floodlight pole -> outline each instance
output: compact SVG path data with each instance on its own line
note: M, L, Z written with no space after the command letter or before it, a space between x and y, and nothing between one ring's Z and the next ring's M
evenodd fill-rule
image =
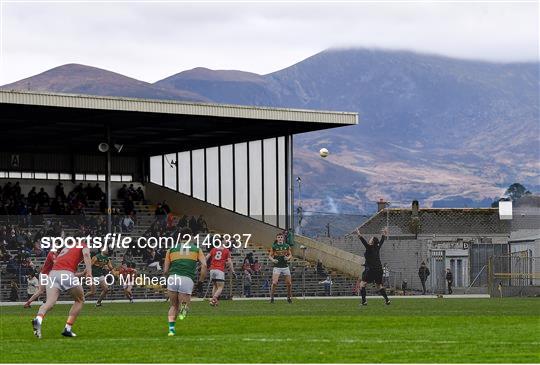
M296 179L296 180L298 184L298 206L297 210L298 216L298 233L300 234L302 233L301 228L302 230L301 224L302 226L303 215L302 198L301 194L302 180L300 176L299 175Z
M303 255L303 262L302 281L302 296L305 300L305 283L306 265L306 249L308 248L302 245L301 247Z
M295 233L295 225L294 194L294 186L293 163L293 136L288 134L285 138L285 142L286 169L286 183L288 186L288 191L286 197L286 213L287 217L286 218L287 222L286 225L288 229L292 230L293 236Z
M112 196L111 187L111 136L110 125L107 125L107 131L106 135L107 143L109 147L106 153L107 166L106 171L106 175L107 209L107 232L112 234L112 201L111 194Z

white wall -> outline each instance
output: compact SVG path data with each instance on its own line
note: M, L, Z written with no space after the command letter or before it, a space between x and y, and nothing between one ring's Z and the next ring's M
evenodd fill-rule
M147 198L155 202L165 200L175 214L204 215L211 229L221 233L237 233L241 234L248 233L252 235L251 243L270 249L277 233L282 231L276 227L249 217L208 203L157 185L150 182L147 186ZM311 261L320 260L325 267L335 269L353 276L359 276L363 269L363 258L359 256L313 240L306 237L296 236L293 254L297 257L302 257L301 245L307 246L306 258Z

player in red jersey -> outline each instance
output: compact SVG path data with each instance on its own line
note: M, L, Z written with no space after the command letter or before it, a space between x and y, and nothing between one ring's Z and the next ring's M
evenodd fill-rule
M40 271L39 278L39 282L40 284L38 290L31 296L24 305L24 308L29 308L32 302L39 298L46 290L46 285L43 283L47 283L48 275L51 270L58 253L55 251L50 251L47 256L45 261Z
M121 266L118 270L121 285L123 286L125 296L129 299L130 303L134 303L133 302L132 288L134 284L134 280L137 274L137 270L132 267L131 264L128 264L124 261Z
M219 246L211 249L210 253L207 255L206 260L211 259L210 270L210 278L213 284L212 294L212 298L210 301L210 305L215 306L218 304L218 301L224 286L225 278L225 267L227 264L231 272L234 276L234 270L232 261L229 249L221 246Z
M66 337L73 337L77 336L70 330L83 306L84 300L84 292L79 277L84 276L91 280L91 262L89 248L85 243L81 243L69 248L65 247L59 252L50 272L46 289L47 293L47 298L45 303L41 305L36 316L32 322L34 333L36 337L41 338L41 327L43 319L47 312L52 309L59 297L61 291L68 291L74 301L69 313L67 321L64 329L62 335ZM85 270L80 273L76 273L77 267L82 260L85 265Z

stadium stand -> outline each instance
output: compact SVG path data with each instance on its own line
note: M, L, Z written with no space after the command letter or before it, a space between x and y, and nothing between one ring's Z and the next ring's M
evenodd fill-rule
M0 301L8 301L12 295L11 282L15 281L18 285L18 300L26 300L26 275L32 272L38 272L45 259L46 251L38 250L40 237L44 235L74 235L82 230L94 234L104 234L106 230L105 220L100 206L102 194L98 194L100 200L88 199L88 194L83 190L82 195L72 197L73 203L67 205L79 204L78 215L53 214L51 205L44 201L42 215L27 219L31 212L20 210L18 215L0 215L0 241L2 252ZM167 206L163 212L164 203L151 204L141 199L131 200L120 189L118 195L124 199L112 199L112 208L119 215L113 215L114 231L127 233L135 240L141 236L150 234L159 237L170 233L180 226L193 222L197 223L197 219L186 212L166 217ZM257 244L250 244L247 248L233 249L232 256L237 277L227 279L222 297L268 297L272 266L268 261L268 250ZM315 263L295 258L291 264L295 296L315 296L324 295L324 285L319 283L326 278L326 271L322 272ZM149 259L147 252L129 252L118 249L110 254L114 266L118 267L126 257L134 264L140 275L157 276L161 271L148 267ZM336 271L328 272L332 277L332 295L352 295L356 280L349 276ZM164 288L157 286L134 287L134 299L157 299L163 297ZM133 226L128 233L121 226L121 221L130 210L135 212L133 216ZM106 299L124 299L122 288L114 284ZM249 265L247 269L244 263L246 256L251 257L253 262L257 261L260 266ZM20 193L16 200L23 206L29 198ZM199 231L204 231L207 225L204 221L199 221ZM286 294L283 286L276 291L278 296ZM126 209L126 201L131 201L132 206ZM158 254L162 267L163 252ZM81 189L78 185L75 190L78 195ZM87 185L86 192L91 191L92 187ZM10 231L14 232L14 238L10 239ZM74 214L76 210L67 210ZM249 294L245 293L249 286ZM72 196L72 191L67 196Z

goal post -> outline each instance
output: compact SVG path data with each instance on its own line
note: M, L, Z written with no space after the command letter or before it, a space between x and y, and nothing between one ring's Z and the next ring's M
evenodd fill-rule
M529 251L520 251L509 255L491 256L488 262L488 289L491 297L533 296L540 296L540 257L534 257L529 255Z

